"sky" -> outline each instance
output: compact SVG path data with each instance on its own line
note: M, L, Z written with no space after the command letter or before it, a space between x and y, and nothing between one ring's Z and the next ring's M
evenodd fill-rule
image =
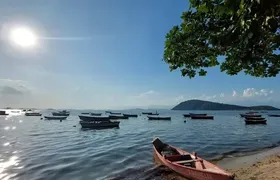
M190 79L186 77L182 77L179 71L170 72L167 64L162 60L163 56L165 36L170 29L181 22L181 13L188 8L188 0L175 1L167 0L144 0L140 1L124 0L83 0L79 1L73 0L0 0L0 107L8 107L66 108L89 109L118 109L141 108L167 108L172 107L182 101L196 99L243 105L255 105L266 104L280 107L280 77L270 78L256 78L241 73L236 76L229 76L221 72L218 67L209 70L207 76ZM27 27L33 30L38 37L38 42L36 47L28 49L14 46L8 40L9 31L16 27Z

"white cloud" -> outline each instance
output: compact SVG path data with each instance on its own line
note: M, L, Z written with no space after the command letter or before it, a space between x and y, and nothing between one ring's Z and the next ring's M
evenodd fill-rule
M223 93L221 93L220 96L222 98L226 95Z
M233 89L232 96L235 97L237 96L237 92L234 90Z
M243 93L243 97L247 97L262 96L268 96L272 94L273 94L273 90L265 89L258 90L254 88L248 88L244 90Z
M134 96L140 98L142 97L146 97L154 94L156 94L158 93L153 90L149 90L149 91L143 93L139 93L141 94Z

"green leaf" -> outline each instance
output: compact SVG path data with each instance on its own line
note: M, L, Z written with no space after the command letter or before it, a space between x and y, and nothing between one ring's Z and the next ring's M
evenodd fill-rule
M206 3L201 4L198 8L197 11L201 13L207 13L208 11L208 9Z

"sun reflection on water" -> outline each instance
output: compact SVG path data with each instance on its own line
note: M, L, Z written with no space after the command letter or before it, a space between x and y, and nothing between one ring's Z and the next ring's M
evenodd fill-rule
M18 157L16 156L12 156L8 161L4 162L0 162L0 178L1 180L8 179L9 179L9 176L6 172L5 174L5 170L6 170L11 167L14 166L18 166L19 162Z

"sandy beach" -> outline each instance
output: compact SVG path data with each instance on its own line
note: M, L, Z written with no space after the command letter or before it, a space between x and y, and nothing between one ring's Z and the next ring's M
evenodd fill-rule
M280 180L280 154L278 155L276 155L268 157L263 160L253 164L247 167L240 168L234 169L229 169L229 171L235 174L235 180Z
M249 155L240 157L228 158L222 160L215 163L221 167L225 168L229 172L235 175L235 180L280 180L280 147L275 148L263 151ZM179 175L168 170L162 175L162 180L187 180L184 178Z

